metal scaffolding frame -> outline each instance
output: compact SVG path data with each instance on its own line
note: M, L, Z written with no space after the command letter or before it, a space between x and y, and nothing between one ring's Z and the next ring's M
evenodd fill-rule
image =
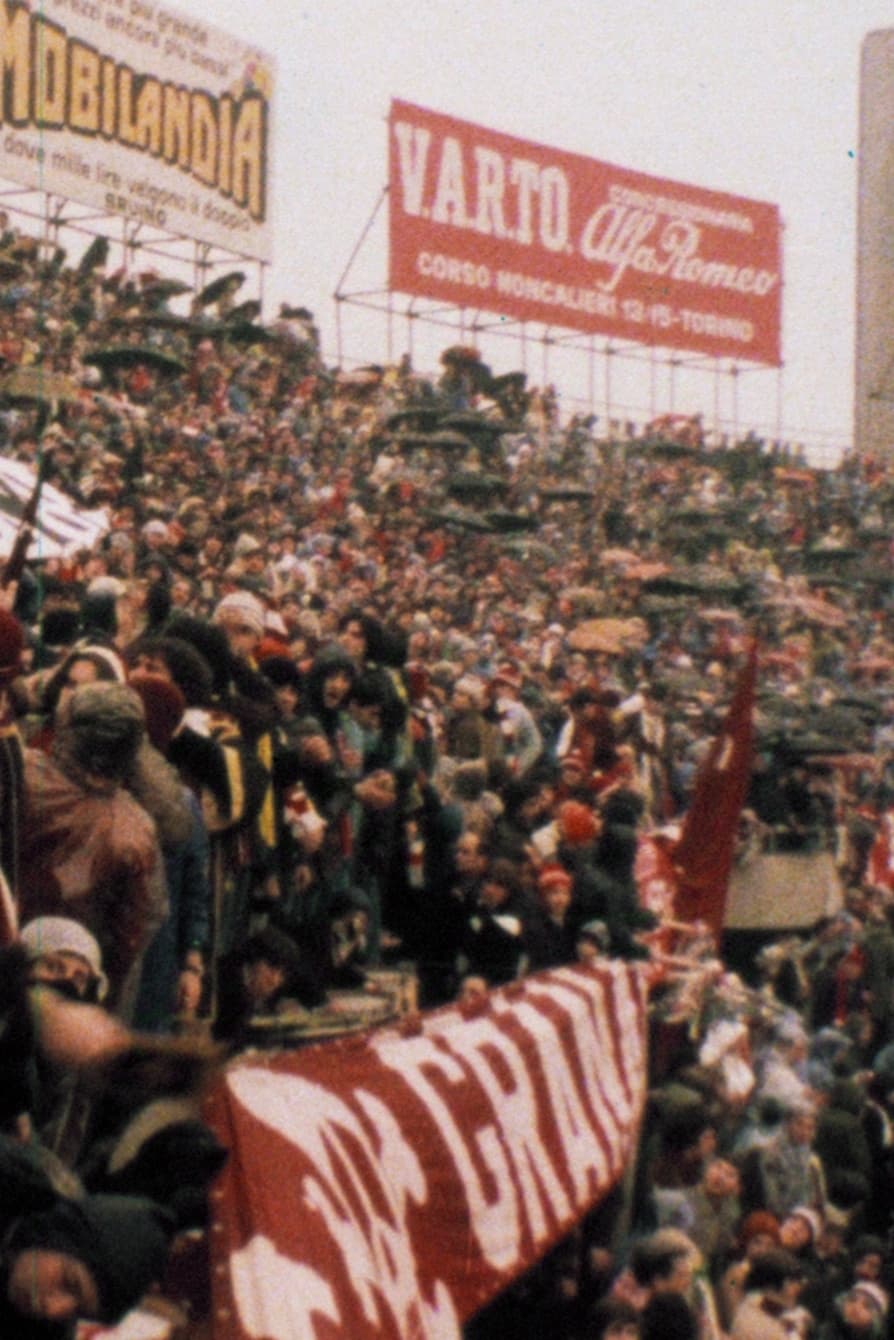
M380 216L389 193L387 184L381 191L349 257L333 293L338 364L342 366L345 356L345 310L352 308L380 314L385 322L385 358L390 364L395 358L395 324L401 321L406 329L402 348L414 359L414 328L419 324L446 331L461 342L481 336L489 340L509 340L519 348L519 367L530 375L529 347L540 346L540 377L542 386L550 383L551 350L574 351L584 360L590 414L603 414L605 424L615 423L614 368L623 361L649 363L648 418L677 413L675 400L679 370L707 374L712 380L711 404L714 436L721 438L721 392L726 382L732 411L722 421L728 425L729 435L737 437L740 432L739 379L757 373L776 376L774 438L782 439L783 364L777 368L747 360L728 360L694 352L688 353L653 342L630 341L597 334L588 334L554 324L524 322L489 310L432 302L382 286L350 288L352 274ZM659 394L659 374L664 369L668 390L663 397Z
M144 257L158 258L184 275L190 274L192 288L197 292L207 284L217 269L238 264L256 277L254 295L262 303L267 263L235 250L218 246L175 232L148 225L142 220L119 214L108 214L64 196L0 180L0 209L36 224L44 246L55 248L67 241L69 234L76 239L106 238L110 247L110 266L128 275L138 270Z

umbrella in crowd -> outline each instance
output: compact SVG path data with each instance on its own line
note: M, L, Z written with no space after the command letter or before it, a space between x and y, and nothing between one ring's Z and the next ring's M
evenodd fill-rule
M50 404L54 402L63 403L77 402L81 398L76 382L69 375L38 366L20 366L0 378L0 397L14 401L31 401Z
M203 307L208 306L224 298L231 297L240 288L246 277L245 273L240 271L233 271L219 277L212 281L201 290L197 296L196 302L198 306Z
M104 509L81 510L64 494L50 485L44 485L41 495L30 554L32 559L59 557L79 549L93 547L109 527L109 518ZM12 549L19 528L24 506L34 490L35 470L27 464L0 456L0 555L7 555Z
M106 237L98 235L84 253L79 263L77 274L82 278L89 276L93 271L105 265L109 255L110 245Z
M809 550L804 556L804 561L808 570L815 570L819 568L833 568L837 565L861 556L863 550L853 547L840 546L836 547L819 545Z
M494 534L494 529L489 522L479 515L459 509L452 509L448 508L441 510L428 510L425 514L428 520L437 524L454 526L459 528L484 534Z
M606 548L598 555L599 564L611 566L615 565L624 566L630 563L637 563L641 560L639 554L632 550L618 547ZM667 565L662 563L663 569L668 570Z
M621 564L623 576L628 579L644 582L649 582L656 578L660 578L671 572L669 565L663 562L636 561Z
M503 494L509 489L508 481L492 474L460 473L448 482L447 489L450 494L456 497L466 497L470 498L481 497L485 498L495 495Z
M524 513L516 513L509 511L496 509L487 512L485 515L491 529L496 532L505 533L512 533L522 531L529 531L538 529L540 524L538 518L530 514Z
M17 277L22 273L24 267L20 261L6 253L0 254L0 280L5 280Z
M789 612L797 616L800 621L828 628L843 628L849 620L844 611L824 600L817 597L788 594L771 597L763 603L768 607Z
M404 430L408 436L414 433L421 434L434 429L440 417L440 410L431 406L411 406L391 413L385 421L385 427L390 431ZM421 438L418 445L426 445L428 440Z
M192 291L189 284L176 278L159 276L148 272L145 276L141 276L142 290L144 295L160 301L169 299Z
M496 422L478 413L466 411L448 414L441 422L441 428L446 431L453 431L463 436L485 454L493 453L498 447L500 438L508 431L505 423Z
M731 597L740 593L741 582L730 574L706 564L696 564L689 567L675 568L668 572L643 580L644 589L657 594L700 594Z
M252 299L241 303L232 309L227 316L227 322L234 324L242 323L249 324L254 323L261 313L261 302Z
M267 328L247 320L232 320L228 317L221 333L231 343L246 345L250 345L269 342L275 338Z
M641 649L648 640L648 626L642 618L634 617L629 619L607 618L586 620L576 626L568 635L568 644L574 651L620 655L629 649Z
M84 362L100 367L104 371L109 371L119 368L131 368L141 365L152 368L163 374L178 375L186 370L186 364L180 359L169 353L149 345L120 345L98 350L86 355Z
M710 607L696 611L696 617L705 622L724 623L741 621L742 617L741 611L731 609Z
M592 503L594 495L590 489L568 486L542 489L540 496L546 502L573 502Z
M555 563L560 559L557 550L549 545L525 535L521 535L506 541L502 546L504 552L518 558Z
M469 451L474 445L468 437L461 433L448 428L442 428L427 436L427 445L442 451L451 451L458 450Z

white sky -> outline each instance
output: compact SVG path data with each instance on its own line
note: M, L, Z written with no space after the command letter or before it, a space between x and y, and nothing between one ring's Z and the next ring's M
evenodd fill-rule
M387 110L392 96L539 142L656 175L777 203L785 220L783 370L738 378L738 420L815 441L828 431L839 446L850 440L852 411L859 53L865 33L894 25L891 0L616 0L235 0L177 0L175 5L273 53L278 66L274 137L275 260L266 284L267 298L311 307L322 330L325 354L334 361L337 345L332 294L387 179ZM667 369L657 376L658 407L731 417L735 404L730 376L677 385L672 407ZM343 311L344 359L385 359L385 326ZM351 275L350 289L384 287L387 263L384 209ZM611 392L621 402L649 404L640 369L636 388L616 371ZM523 365L519 349L502 341L484 354L499 372ZM445 332L436 335L430 358L415 342L416 365L433 367L436 349L451 341ZM541 382L541 353L528 350L529 382ZM395 357L406 347L404 321L393 330ZM604 393L600 359L597 398Z

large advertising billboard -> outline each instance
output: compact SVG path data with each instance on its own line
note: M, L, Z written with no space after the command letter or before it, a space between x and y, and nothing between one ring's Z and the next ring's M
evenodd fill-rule
M775 205L661 179L529 142L396 100L389 116L390 289L518 319L643 343L778 366L781 361L782 254L780 213Z
M271 259L271 182L270 137L274 68L270 57L207 24L149 0L43 0L35 7L0 0L0 175L16 183L57 194L158 229L218 245L250 258Z

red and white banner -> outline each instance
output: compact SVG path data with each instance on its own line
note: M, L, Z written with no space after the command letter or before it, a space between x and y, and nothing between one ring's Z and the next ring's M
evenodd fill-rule
M616 963L593 969L568 967L492 993L487 1008L470 1016L453 1007L426 1015L416 1033L396 1027L291 1053L247 1059L231 1068L206 1114L232 1153L212 1198L211 1250L215 1340L458 1340L462 1323L563 1236L619 1180L635 1149L646 1088L646 972L642 966Z
M782 282L781 221L776 205L657 178L530 142L395 100L389 118L390 200L390 287L397 291L529 321L662 346L779 366Z

